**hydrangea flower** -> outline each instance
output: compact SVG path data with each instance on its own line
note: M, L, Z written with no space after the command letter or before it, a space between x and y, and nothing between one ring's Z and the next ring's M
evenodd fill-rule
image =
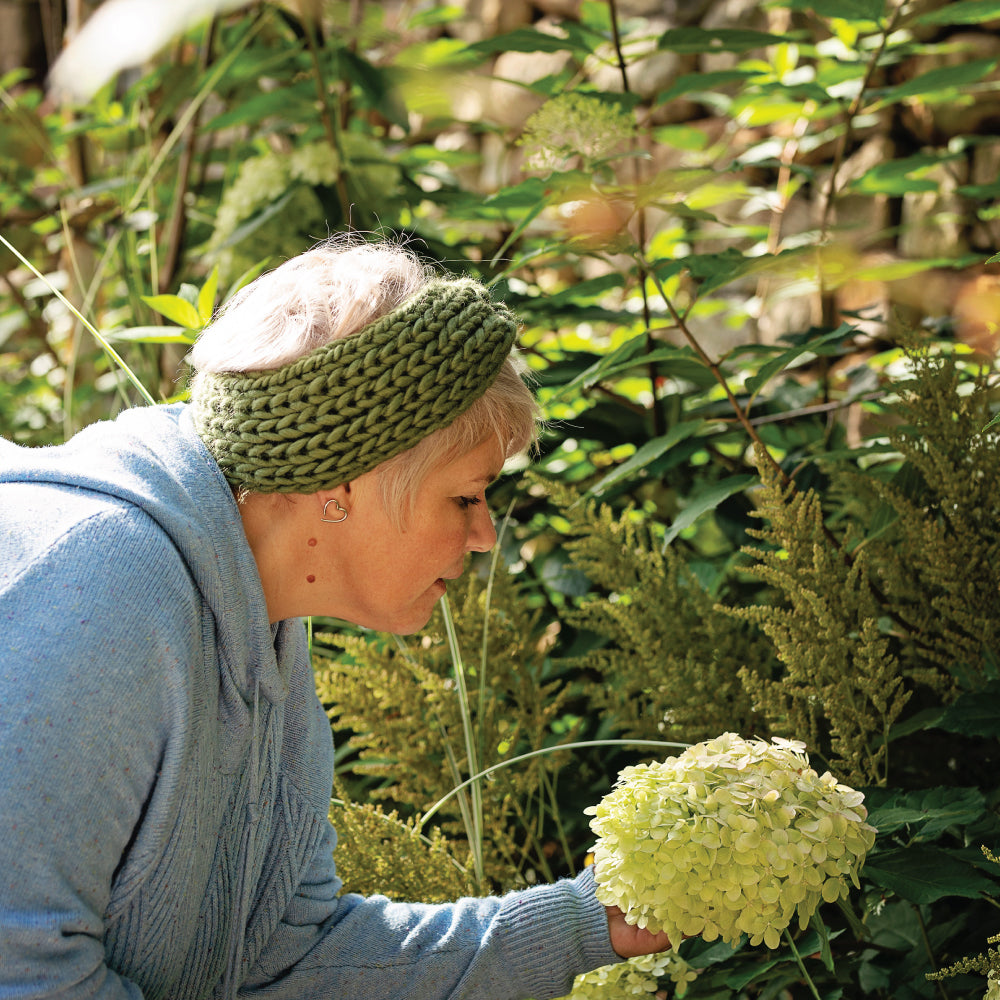
M797 914L803 929L821 901L833 902L847 894L877 833L867 822L862 793L838 782L829 772L820 775L810 767L804 744L787 740L747 740L728 732L662 762L624 768L614 790L586 813L593 815L590 826L599 839L594 852L598 899L604 904L620 906L630 924L667 933L673 942L698 935L709 941L719 938L735 946L746 933L752 944L778 948L780 936Z
M1000 973L990 969L987 981L988 988L983 1000L1000 1000Z
M576 977L571 993L564 1000L623 1000L630 997L647 997L657 991L659 978L667 974L680 986L694 978L694 974L684 962L671 952L635 957L614 965L606 966ZM683 990L679 989L677 995L682 996Z

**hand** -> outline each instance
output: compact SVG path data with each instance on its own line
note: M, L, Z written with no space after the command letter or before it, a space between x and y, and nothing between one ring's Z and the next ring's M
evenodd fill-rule
M664 951L671 947L671 943L665 932L654 934L649 931L627 923L624 912L618 907L606 906L610 938L614 951L623 958L627 958Z

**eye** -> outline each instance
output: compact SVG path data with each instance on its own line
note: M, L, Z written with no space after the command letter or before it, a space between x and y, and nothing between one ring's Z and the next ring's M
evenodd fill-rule
M482 501L481 496L461 496L455 499L461 508L466 509L479 505Z

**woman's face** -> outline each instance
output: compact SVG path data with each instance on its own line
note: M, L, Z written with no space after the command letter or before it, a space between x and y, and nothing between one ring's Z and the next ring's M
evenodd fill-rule
M349 514L338 524L318 523L310 528L309 563L306 586L326 608L312 613L337 617L367 628L403 634L417 631L427 623L439 598L446 592L446 582L462 575L466 553L490 551L497 538L485 497L486 487L500 474L505 456L497 439L489 439L466 453L435 468L420 485L403 529L397 528L383 508L375 471L331 492Z

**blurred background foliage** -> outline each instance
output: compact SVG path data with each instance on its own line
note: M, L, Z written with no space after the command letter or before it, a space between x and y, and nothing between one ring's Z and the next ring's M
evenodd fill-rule
M996 360L1000 330L1000 2L996 0L410 0L288 3L0 0L0 435L30 445L50 444L144 399L109 351L116 352L155 400L184 398L184 352L221 302L246 280L336 231L402 239L445 269L477 275L523 317L521 343L550 422L528 478L516 462L492 495L503 528L497 553L480 561L455 609L406 642L313 622L318 683L338 736L338 820L357 847L356 884L378 871L384 891L434 898L552 878L580 868L590 841L582 810L607 792L620 766L670 749L593 740L691 742L728 730L806 739L817 766L866 788L880 839L850 906L828 908L801 938L812 983L790 953L685 942L693 997L980 997L997 920L997 824L1000 667L1000 471ZM426 848L428 881L392 878ZM926 977L968 957L944 979Z

